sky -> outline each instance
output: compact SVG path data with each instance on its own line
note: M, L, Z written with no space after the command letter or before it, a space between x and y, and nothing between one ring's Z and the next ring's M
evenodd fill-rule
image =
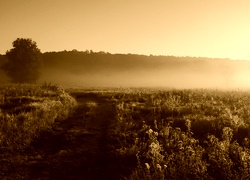
M95 52L103 51L112 53L158 55L190 56L199 57L225 58L246 60L250 60L250 0L104 0L15 0L0 0L0 54L5 54L7 50L12 49L12 42L17 38L30 38L37 43L38 48L43 52L70 50L76 49L80 51L91 50Z

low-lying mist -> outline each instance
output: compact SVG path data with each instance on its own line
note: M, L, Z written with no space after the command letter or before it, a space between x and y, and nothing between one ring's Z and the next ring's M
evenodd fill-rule
M113 54L101 52L98 53L85 51L86 52L72 51L64 51L60 52L48 52L42 54L44 62L43 70L38 83L49 82L71 88L110 87L149 87L172 88L206 88L229 89L250 89L250 80L247 79L250 77L250 61L239 61L227 59L216 59L206 58L186 57L164 56L150 56L127 54ZM7 82L8 80L5 74L0 69L0 83ZM6 61L5 57L0 55L0 66Z
M214 88L221 89L250 88L250 84L248 78L250 75L250 71L235 71L231 73L224 73L220 71L215 71L213 70L209 71L207 70L203 72L198 71L198 72L191 70L183 68L178 69L178 67L174 69L144 70L129 70L120 72L114 71L105 72L79 73L74 73L66 71L51 69L44 72L40 80L40 81L44 81L59 84L68 87L82 88L87 87L156 87L179 88Z

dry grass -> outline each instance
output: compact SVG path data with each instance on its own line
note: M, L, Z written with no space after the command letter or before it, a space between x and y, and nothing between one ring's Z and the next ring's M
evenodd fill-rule
M23 149L29 145L34 137L38 136L40 132L51 128L56 119L63 119L68 117L68 116L73 110L76 105L76 101L68 94L64 90L59 88L59 87L48 84L45 84L41 86L35 85L20 84L18 85L10 85L4 88L0 88L0 120L1 124L0 129L0 148L6 150L14 151Z

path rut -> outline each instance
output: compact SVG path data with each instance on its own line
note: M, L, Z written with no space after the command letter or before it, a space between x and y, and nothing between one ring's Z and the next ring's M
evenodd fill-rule
M73 114L68 119L61 121L57 121L51 131L45 132L37 139L33 143L27 155L25 155L26 159L22 164L14 168L12 173L6 174L9 177L19 177L31 179L84 179L88 180L107 179L122 179L121 175L125 173L118 160L111 152L109 147L110 143L109 137L109 133L112 129L112 124L115 120L115 107L113 103L95 93L79 93L74 95L78 103L78 106Z

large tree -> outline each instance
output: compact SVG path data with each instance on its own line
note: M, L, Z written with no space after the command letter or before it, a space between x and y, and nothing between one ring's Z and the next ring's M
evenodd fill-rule
M37 81L40 76L41 72L42 62L41 53L37 46L36 42L32 41L32 39L26 38L28 39L22 38L18 38L11 44L13 44L13 48L6 52L6 56L8 60L1 68L2 68L10 79L15 83L33 83Z

